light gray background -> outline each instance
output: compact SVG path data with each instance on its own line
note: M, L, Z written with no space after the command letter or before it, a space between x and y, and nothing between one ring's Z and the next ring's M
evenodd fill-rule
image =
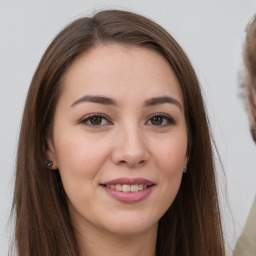
M169 31L177 40L185 50L190 58L196 70L203 88L213 132L222 161L227 182L224 181L222 170L218 169L220 180L220 193L222 200L221 208L227 240L227 251L231 251L245 221L256 191L256 148L250 137L248 120L243 102L239 95L241 91L239 87L239 74L242 70L242 47L245 35L244 31L247 23L256 11L256 0L250 0L149 0L109 1L105 0L91 1L86 0L80 1L59 0L51 1L47 0L41 1L24 1L0 0L0 161L1 165L0 172L0 255L7 255L9 233L7 224L12 200L13 176L17 143L22 112L27 91L33 74L42 54L57 32L72 20L102 8L119 8L134 11L153 19Z

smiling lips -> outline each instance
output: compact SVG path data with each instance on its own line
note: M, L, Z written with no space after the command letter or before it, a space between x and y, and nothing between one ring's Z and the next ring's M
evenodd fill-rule
M115 199L116 199L121 202L128 203L135 203L140 201L147 197L151 192L153 187L155 184L152 182L148 180L141 178L132 179L126 178L121 178L113 180L107 182L103 184L101 184L104 189L109 195Z
M125 193L130 192L137 192L147 188L147 185L143 184L136 184L132 185L124 184L118 184L116 185L106 185L107 188L113 189L118 191L127 192Z

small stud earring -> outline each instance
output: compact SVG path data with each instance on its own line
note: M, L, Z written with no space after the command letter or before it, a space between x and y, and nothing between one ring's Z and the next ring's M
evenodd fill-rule
M45 164L48 169L51 169L52 165L53 167L53 162L51 160L47 160L46 159Z
M184 175L187 171L187 169L184 169L183 172Z

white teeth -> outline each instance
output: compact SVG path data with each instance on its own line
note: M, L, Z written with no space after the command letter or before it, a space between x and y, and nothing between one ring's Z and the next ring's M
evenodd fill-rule
M140 191L143 190L143 184L139 184L138 187L139 192Z
M131 185L131 192L137 192L138 190L138 185L137 184L135 185Z
M105 186L111 189L124 192L128 193L129 192L137 192L147 188L148 186L144 184L135 184L131 185L125 184L119 184L115 185L107 185Z
M121 191L122 189L122 185L121 184L117 184L115 187L115 188L117 191Z
M122 185L122 191L125 192L131 192L131 186L129 185Z

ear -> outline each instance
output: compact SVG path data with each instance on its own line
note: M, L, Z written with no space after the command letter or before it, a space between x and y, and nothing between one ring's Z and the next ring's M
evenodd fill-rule
M189 159L189 155L187 153L184 159L183 168L183 173L184 175L187 171L187 168Z
M54 147L54 145L52 141L53 140L47 139L47 146L46 155L47 159L45 160L49 160L53 162L53 164L51 168L49 169L54 170L58 169L58 167L56 155L56 151Z

